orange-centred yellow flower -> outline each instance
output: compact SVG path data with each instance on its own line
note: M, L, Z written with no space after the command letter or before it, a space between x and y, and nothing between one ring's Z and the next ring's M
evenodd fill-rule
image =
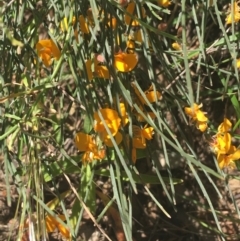
M46 40L41 40L36 44L37 54L42 60L45 66L48 67L52 64L53 57L55 60L59 60L61 53L59 49L53 40L49 39L44 39Z
M102 160L105 156L105 150L97 145L96 140L90 135L80 132L76 134L75 140L75 144L79 151L84 152L82 159L83 163L86 163L91 162L95 160Z
M116 111L112 109L108 108L104 108L99 110L99 113L97 112L94 113L94 130L98 133L100 138L107 146L112 147L113 145L112 141L111 140L111 136L115 138L117 145L121 143L122 139L122 135L118 131L121 123L121 119ZM110 133L110 135L107 130L107 129L107 127ZM100 116L101 114L102 118Z
M128 5L126 11L128 12L125 15L125 23L128 25L134 26L138 26L139 24L138 20L133 19L137 17L136 14L137 13L136 4L135 2L130 2ZM138 16L138 18L145 18L146 16L145 10L142 6L141 8L141 16Z
M193 106L194 107L185 107L184 110L187 115L195 122L196 122L196 128L203 132L207 129L208 126L207 125L208 118L205 115L200 109L202 106L202 104L198 105L195 102Z
M121 72L129 72L133 70L136 66L138 62L138 57L136 53L119 53L114 55L114 65L117 70Z
M228 24L232 24L232 22L236 22L235 23L239 22L240 18L240 7L239 7L237 2L235 0L233 6L231 5L230 11L231 11L229 15L228 14L225 20L227 25Z

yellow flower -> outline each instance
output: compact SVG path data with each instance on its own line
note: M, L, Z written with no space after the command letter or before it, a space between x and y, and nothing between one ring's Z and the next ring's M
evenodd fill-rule
M136 101L138 102L138 106L145 115L148 115L153 119L157 116L151 111L146 112L144 106L144 105L148 106L147 100L146 102L144 98L138 89L135 83L134 82L130 84L132 86L137 97ZM151 103L153 103L162 98L162 96L160 92L158 91L153 91L153 86L151 85L149 89L144 92L146 99ZM145 121L144 117L143 116L140 112L136 112L135 115L138 121L141 122Z
M68 240L72 239L71 238L71 236L69 230L67 229L61 224L52 216L48 214L45 219L46 227L48 233L53 232L56 230L54 229L58 229L62 235L62 236ZM67 220L66 219L64 215L57 215L59 219L60 218L63 221Z
M112 27L112 29L116 29L117 23L117 19L115 17L111 17L113 18L109 19L108 24L109 27Z
M162 7L169 7L167 6L171 5L171 1L167 0L157 0L158 5Z
M224 154L228 154L228 153L231 148L231 135L227 132L231 129L232 123L226 118L224 118L224 121L218 126L218 130L217 134L213 137L213 141L214 140L210 145L214 153L218 154L216 155Z
M234 161L238 160L239 158L240 160L240 150L235 147L236 146L231 146L227 155L225 154L219 154L217 157L217 159L219 166L221 169L225 167L229 166L233 168L235 167L235 165Z
M127 41L127 52L133 54L135 50L135 41L130 39L130 40Z
M36 44L37 54L42 60L45 66L48 67L52 64L52 58L56 59L54 60L59 60L60 56L61 56L61 52L60 51L56 45L53 40L49 39L44 39L46 40L41 40Z
M233 6L231 6L231 13L227 16L225 20L226 22L226 24L232 24L232 19L235 23L238 22L240 19L240 9L237 2L235 1ZM232 11L233 8L233 13Z
M61 30L64 32L68 31L68 24L67 19L65 16L64 19L61 21L60 26ZM74 16L72 20L72 25L74 25L76 21L76 17Z
M86 33L84 34L88 34L90 32L89 27L86 21L85 20L84 16L82 15L79 16L80 28L81 32Z
M218 134L214 137L214 141L210 144L213 150L217 155L222 154L228 154L229 151L231 147L231 135L228 133L216 133Z
M180 51L182 48L179 43L175 42L172 44L172 48L178 51Z
M137 156L136 153L136 149L145 149L146 147L146 139L149 140L151 140L153 135L153 127L147 127L149 128L144 127L142 130L139 126L133 125L133 130L132 147L132 159L133 163L136 163Z
M224 120L218 127L218 133L222 133L227 132L231 129L232 125L232 123L226 118L224 118Z
M114 64L116 69L121 72L129 72L133 70L137 64L138 62L138 58L137 54L133 53L119 53L114 55Z
M110 78L109 71L107 67L97 60L97 57L95 57L93 61L94 61L94 71L92 71L92 60L87 60L85 63L85 64L87 71L88 79L91 80L93 79L93 77L108 79Z
M204 132L207 128L207 123L208 119L205 115L200 109L202 106L202 104L198 105L195 102L193 106L194 107L185 107L185 112L192 120L196 122L196 126L200 131Z
M138 29L128 36L127 44L127 48L129 53L134 53L135 48L135 44L137 45L141 45L143 42L142 33L141 35L141 31L142 30ZM148 43L149 41L149 46L151 46L151 42L149 40Z
M58 222L55 217L49 214L48 213L45 217L46 231L49 233L53 232L57 229L62 235L66 240L71 240L71 235L68 229ZM34 226L37 222L37 218L36 213L35 213L31 215L31 218L27 218L24 222L23 228L26 230L29 229L29 225L30 221ZM24 231L24 235L21 240L29 240L29 235L28 231L26 234ZM58 213L57 217L63 221L67 220L66 219L64 215L59 215Z
M132 16L130 15L135 15L133 16L138 17L133 13L136 12L135 7L136 7L136 3L134 2L130 2L127 7L126 12L127 10L128 14L125 14L125 23L128 25L130 25L131 22L131 26L139 26L139 22L137 20L133 20ZM145 10L142 6L141 8L142 14L142 18L145 18L146 16Z
M121 117L121 121L123 128L129 121L129 120L126 110L125 104L121 102L120 104L119 102L120 108Z
M142 106L140 105L139 107L143 113L144 114L147 116L150 116L152 120L153 119L157 117L156 116L154 112L148 111L146 112ZM146 121L144 117L141 113L135 113L135 114L137 121L141 122L145 122Z
M95 76L99 78L109 79L110 77L108 68L99 61L98 62L97 57L95 57L94 60L94 66Z
M83 15L80 15L79 17L80 31L83 33L88 34L90 32L88 26L88 24L87 24ZM68 27L69 28L67 21L67 18L66 17L61 21L60 26L61 30L64 32L68 31ZM74 30L74 35L78 43L78 32L76 27ZM76 22L76 17L74 16L72 20L72 25L74 26Z
M141 31L139 28L138 30L134 31L133 35L129 36L129 40L133 40L138 42L141 43L143 42Z
M149 89L144 92L146 99L151 103L153 103L160 99L162 96L160 92L156 91L156 93L153 89L153 86L151 85ZM134 91L142 105L148 105L143 96L142 95L134 82L132 82L131 85L133 87Z
M75 143L80 152L85 152L82 158L84 164L85 163L91 162L94 160L102 160L105 156L105 150L101 148L100 149L96 143L96 142L92 136L81 132L79 132L78 134L77 132L75 139Z
M106 129L104 125L104 123L106 124L110 131L112 136L115 137L116 143L119 144L122 140L122 135L118 132L121 122L121 120L118 115L117 111L114 110L109 108L104 108L100 110L99 110L102 116L104 121L102 121L97 111L94 114L94 130L98 133L100 138L107 146L112 147L113 145L111 141L111 138Z
M217 159L219 166L221 169L228 166L232 167L236 167L234 161L240 159L240 150L236 149L236 147L232 145L231 144L231 135L227 132L231 130L232 124L227 118L224 118L223 122L218 126L218 130L217 134L213 137L214 140L210 145L213 150L217 155Z

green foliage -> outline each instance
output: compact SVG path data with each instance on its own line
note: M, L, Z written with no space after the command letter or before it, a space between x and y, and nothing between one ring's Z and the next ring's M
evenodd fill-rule
M239 121L240 117L239 94L239 33L236 26L239 19L231 18L237 23L227 24L226 19L233 8L226 13L229 1L172 1L168 7L164 7L162 1L100 1L96 0L82 1L55 1L21 1L0 2L0 52L1 56L0 91L0 142L6 182L7 204L11 205L10 177L18 191L19 199L15 217L20 220L19 241L24 233L21 228L31 216L36 217L33 227L36 239L46 239L47 233L44 221L47 214L56 217L56 222L67 228L73 239L77 237L85 210L104 236L108 237L98 224L104 215L110 215L118 224L113 228L118 241L132 240L134 197L143 190L159 211L170 217L170 210L176 211L179 196L182 202L191 202L195 212L211 213L209 223L196 216L198 225L205 228L222 240L226 240L230 234L225 232L221 219L234 220L235 214L231 216L220 214L216 200L222 198L222 191L228 190L234 208L231 213L240 213L228 182L227 169L232 165L239 170L238 152L239 148ZM222 146L216 144L224 133L219 133L218 126L225 118L230 119L232 127L226 132L231 135L230 146L236 146L236 151L221 152L227 141L223 140ZM105 206L97 219L98 196ZM70 192L75 196L71 207L65 204ZM58 184L63 178L67 183L64 194ZM78 132L84 133L87 141L75 140ZM185 107L192 107L195 102L197 107L193 112L187 113ZM180 192L178 188L183 185L187 188L189 183L191 190ZM100 191L105 184L109 184L107 194ZM60 211L65 217L65 221L54 214ZM110 119L102 109L112 110ZM51 200L46 201L47 193L51 189ZM224 155L224 166L221 166L220 155ZM164 222L162 229L170 233ZM135 4L134 10L130 11L131 3ZM148 168L141 168L142 161ZM203 200L201 208L199 199ZM206 129L201 129L202 123Z

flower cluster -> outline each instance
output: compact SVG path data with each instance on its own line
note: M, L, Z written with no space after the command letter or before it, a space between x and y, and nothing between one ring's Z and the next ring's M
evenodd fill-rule
M207 124L208 119L205 115L200 109L202 106L202 104L198 105L195 102L193 106L194 107L185 107L185 112L191 119L191 120L195 122L196 124L197 129L198 129L203 132L207 129L208 125Z
M127 26L134 27L134 33L128 35L126 42L126 48L127 52L120 51L114 55L114 60L113 64L116 70L123 72L128 72L134 69L138 62L138 57L134 50L135 50L135 44L142 44L141 24L139 23L138 19L144 20L146 17L146 11L142 5L137 6L135 2L131 1L127 3L129 1L123 1L122 7L126 7L126 11L124 15L124 21ZM116 18L100 9L101 10L89 8L84 15L82 14L78 16L73 16L71 23L74 30L74 34L77 42L79 41L79 36L84 37L91 34L91 29L95 28L94 14L98 19L105 27L113 30L117 28L118 23ZM51 39L45 39L39 41L36 45L37 53L38 57L42 60L44 65L48 67L53 63L52 59L59 60L61 53L55 42ZM93 79L95 77L109 79L109 71L104 63L100 63L94 59L87 59L85 63L89 80ZM69 24L68 20L65 16L60 23L60 29L62 33L66 33L69 28ZM171 1L167 0L158 0L157 3L160 6L165 8L171 5ZM116 45L119 45L119 35L117 39ZM93 61L94 70L92 70L92 63ZM151 46L150 40L148 45Z
M119 131L120 127L125 127L129 121L128 117L124 103L120 103L120 116L116 110L109 108L104 108L94 113L94 121L93 128L95 133L91 135L86 134L82 132L77 133L75 139L75 143L79 151L84 152L82 160L85 163L91 162L95 160L101 160L105 158L105 148L114 146L112 140L113 137L117 145L120 145L123 139L122 135ZM146 140L152 139L153 132L153 128L145 126L146 127L142 128L136 125L133 125L132 133L134 134L131 137L126 134L127 142L129 148L132 144L132 160L134 164L137 158L136 149L146 149Z
M235 167L235 161L239 159L240 159L240 149L237 149L236 146L232 145L232 137L230 133L228 132L231 130L232 124L227 118L224 118L224 121L218 126L218 130L216 134L212 137L212 141L210 143L211 150L216 154L219 167L222 169L229 166L233 168ZM185 113L196 123L196 127L201 131L204 132L207 128L207 123L208 119L205 115L200 109L203 105L198 105L194 103L193 107L185 107Z
M107 67L104 62L105 61L99 61L99 57L103 58L104 59L105 58L100 55L96 56L95 56L93 60L86 60L85 63L86 71L87 69L88 80L92 80L94 77L106 79L109 79L110 77L109 71ZM133 70L137 64L138 60L137 54L133 53L134 54L123 53L121 52L114 55L114 65L115 69L121 72L129 72ZM92 68L92 64L93 62L93 66Z
M217 134L213 137L213 142L211 143L210 144L213 151L217 156L217 160L220 168L223 168L228 166L232 167L236 167L234 161L240 159L240 150L235 147L232 143L232 137L230 133L229 132L232 126L232 123L226 118L224 118L224 121L219 125Z
M126 113L125 107L123 103L120 104L121 117L119 117L118 112L114 110L109 108L105 108L101 109L97 112L94 113L94 123L93 128L96 134L92 135L89 135L82 132L77 133L75 139L75 143L80 152L84 152L82 159L84 163L92 162L94 160L100 160L104 159L105 155L105 146L110 147L114 147L112 142L111 137L115 139L117 146L121 143L122 139L122 135L119 131L122 122L123 126L127 124L128 120Z

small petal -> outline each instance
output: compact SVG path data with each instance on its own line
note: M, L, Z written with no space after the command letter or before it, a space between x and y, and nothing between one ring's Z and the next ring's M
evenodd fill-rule
M136 148L132 148L132 161L135 165L137 157L136 151Z
M134 115L136 115L137 121L141 122L145 122L145 119L142 114L138 113L136 114ZM147 117L148 115L153 119L157 118L156 117L155 113L151 112L146 112L144 113Z
M132 53L133 55L135 48L135 42L132 40L128 40L127 43L127 51L128 53Z
M123 103L118 104L120 105L121 120L122 126L125 126L129 121L129 119L126 111L125 104Z
M133 54L124 53L114 54L114 64L116 69L121 72L129 72L133 70L137 64L138 63L138 59L137 54L133 53Z
M83 15L80 15L79 18L80 25L80 29L83 33L88 34L90 32L89 29L88 24L87 24Z
M172 48L178 51L182 50L182 48L179 43L175 42L173 43L172 44Z
M56 220L56 218L50 215L47 215L45 219L46 227L48 233L53 232L56 228L61 232L62 236L68 239L69 237L70 239L70 233L68 229L67 229ZM59 218L63 221L67 220L66 219L64 215L58 215L58 219Z
M207 122L208 120L208 119L203 112L199 110L199 111L196 112L196 119L200 122Z
M68 24L67 19L65 16L64 19L61 21L60 26L61 30L64 32L66 32L68 29ZM72 22L73 26L74 25L76 21L76 17L73 17Z
M226 166L227 166L227 156L225 154L221 154L219 155L218 155L217 159L219 167L222 169Z
M95 56L94 61L94 69L96 77L100 78L109 79L110 77L109 71L107 67L101 64L103 63L98 60L99 59L100 59L104 60L104 56L98 55L99 56Z
M95 160L101 160L105 158L106 153L104 149L102 149L98 150L97 147L92 151L86 151L83 155L82 160L84 164L91 162Z
M208 126L206 122L199 122L198 120L197 125L197 129L198 129L203 132L207 129Z
M135 11L136 3L132 2L131 1L128 5L127 9L125 10L130 14L125 14L125 23L128 25L130 25L131 22L131 26L139 26L139 22L136 20L132 20L134 19L130 16L133 15ZM146 16L145 9L142 7L141 6L142 16L144 19Z
M217 134L217 142L216 146L217 150L217 153L226 154L228 154L230 150L231 146L231 135L229 133L226 133L222 134Z
M107 67L102 65L99 65L95 66L95 73L96 77L101 78L108 79L110 78L109 71Z
M85 60L85 65L87 72L88 80L92 81L91 80L93 79L93 75L91 67L92 67L92 61L91 60L87 60L86 62Z
M147 93L146 96L146 97L150 103L154 103L155 102L161 98L161 96L160 92L156 91L156 94L155 91L151 91Z
M199 106L195 103L194 103L193 107L185 107L184 110L187 115L193 118L196 116L196 112L199 110Z
M122 141L123 138L121 133L119 132L118 131L114 137L115 140L117 145L119 145ZM113 147L113 144L110 138L111 137L104 139L104 141L105 145L109 147Z
M111 29L116 29L117 23L117 19L113 17L113 19L112 17L110 21L108 21L108 26L111 27L113 28Z
M239 70L240 66L240 59L236 59L236 66Z
M226 118L224 118L224 121L219 125L218 130L219 133L222 133L230 131L231 127L232 127L232 123Z
M104 121L101 120L99 115L98 112L95 112L94 114L94 118L95 122L94 129L96 132L100 132L100 137L102 140L106 138L109 138L109 136L105 127L104 124L105 121L105 123L108 127L112 135L115 136L120 126L121 120L118 115L117 111L114 110L109 108L105 108L100 110L101 113Z
M147 127L149 128L144 128L142 131L142 136L148 140L152 139L153 132L154 128L152 127Z
M235 161L240 159L240 151L238 148L238 150L234 152L234 153L229 156L229 158L232 160L230 161Z
M53 216L49 215L47 215L45 219L45 223L47 232L50 233L50 232L54 232L54 230L55 230L57 226L57 222L55 218Z
M167 8L170 4L171 6L171 1L169 0L157 0L157 2L159 6Z
M78 134L77 132L75 139L75 143L77 147L80 150L78 151L84 152L94 150L96 145L93 140L92 138L93 137L89 135L81 132L79 132Z
M146 147L146 142L145 138L137 137L138 138L133 138L132 143L134 144L132 144L134 148L141 149L145 149Z

